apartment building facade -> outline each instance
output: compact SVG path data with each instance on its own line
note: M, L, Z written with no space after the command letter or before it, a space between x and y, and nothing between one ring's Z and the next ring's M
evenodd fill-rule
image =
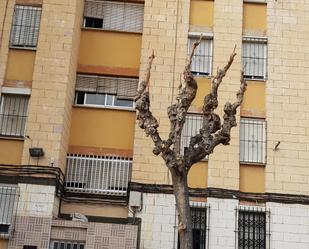
M202 41L195 54L191 69L198 83L198 93L188 113L182 136L181 148L184 152L191 136L199 132L203 99L210 89L212 77L217 69L224 66L236 44L237 56L220 88L218 113L221 114L225 101L233 101L239 86L240 72L243 68L248 85L244 101L237 115L238 126L233 129L230 146L218 146L212 155L193 166L189 173L190 198L192 209L194 249L245 248L309 248L309 70L309 33L309 4L304 1L260 0L129 0L125 1L103 0L2 0L0 4L0 80L1 92L0 115L0 249L64 249L119 248L164 249L177 248L177 215L169 173L161 158L152 154L152 143L137 126L134 100L139 80L143 79L148 57L154 49L155 56L149 89L151 96L151 109L160 122L161 137L168 137L169 125L166 108L175 100L190 47L202 35Z

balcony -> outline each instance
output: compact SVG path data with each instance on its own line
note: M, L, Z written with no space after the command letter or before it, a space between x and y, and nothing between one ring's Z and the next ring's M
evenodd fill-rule
M67 159L66 177L65 186L67 191L70 192L96 194L119 196L126 196L131 173L132 163L132 159L128 158L107 156L79 155L75 154L68 154Z

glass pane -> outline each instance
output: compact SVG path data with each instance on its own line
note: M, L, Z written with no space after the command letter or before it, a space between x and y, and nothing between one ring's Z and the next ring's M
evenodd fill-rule
M104 105L105 103L105 96L104 94L100 94L86 93L85 96L85 104L100 105Z

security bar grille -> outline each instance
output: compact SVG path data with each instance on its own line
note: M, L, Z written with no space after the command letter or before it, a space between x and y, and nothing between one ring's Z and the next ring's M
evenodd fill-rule
M27 117L27 113L29 96L25 95L3 94L1 98L0 115L0 135L4 136L23 137L24 135L26 121Z
M209 210L209 209L210 208L205 205L207 203L192 202L194 203L190 203L190 209L192 221L193 239L193 249L204 249L209 248L207 238L209 235L209 221L207 218ZM177 248L179 249L180 248L179 239L179 234L178 237L178 243Z
M202 39L200 43L200 44L195 51L195 53L192 60L191 69L192 73L198 75L211 75L212 63L212 48L213 40L209 38L210 39ZM189 55L191 51L194 43L200 39L198 38L189 37L188 44L188 53Z
M185 152L185 151L189 146L191 137L195 136L195 135L199 134L201 127L202 129L203 120L203 116L200 114L187 114L184 126L183 127L181 139L181 152L183 156ZM207 159L208 157L204 158Z
M251 163L259 163L266 164L266 124L265 120L257 119L241 118L240 121L240 162Z
M4 234L7 235L12 229L13 215L14 217L16 206L17 188L14 186L1 186L0 184L0 234Z
M100 76L86 75L78 74L76 80L76 91L94 93L102 93L114 95L117 95L117 98L122 99L132 99L136 96L137 92L138 83L138 79L134 78L110 77L104 76Z
M85 248L85 244L84 242L68 241L51 241L50 244L50 249L83 249Z
M132 164L132 159L130 158L103 156L82 155L70 154L67 157L66 181L65 185L67 190L71 192L92 193L96 194L115 195L125 196L127 194L128 182L129 182Z
M143 29L144 9L144 5L142 4L122 2L104 1L86 0L84 10L84 27L95 28L99 28L105 30L112 30L130 32L136 32L141 33Z
M239 210L238 217L238 249L266 249L266 212L249 211Z
M244 77L247 79L266 79L267 73L267 41L266 39L254 38L244 38L243 40L242 55L244 71Z
M16 5L14 11L12 27L10 39L10 46L19 47L28 47L33 48L37 46L40 25L41 13L41 8L37 7L26 6L22 6Z

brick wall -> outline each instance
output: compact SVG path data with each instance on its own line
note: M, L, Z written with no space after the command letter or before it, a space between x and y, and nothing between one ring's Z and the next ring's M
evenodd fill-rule
M309 173L308 169L309 163L309 129L308 125L309 113L309 86L308 82L309 78L309 51L308 47L309 35L308 31L309 15L309 4L304 2L296 2L292 0L285 1L268 1L267 11L268 27L268 80L266 86L267 136L268 144L266 174L266 192L272 192L309 194ZM277 141L281 141L279 150L273 151Z

